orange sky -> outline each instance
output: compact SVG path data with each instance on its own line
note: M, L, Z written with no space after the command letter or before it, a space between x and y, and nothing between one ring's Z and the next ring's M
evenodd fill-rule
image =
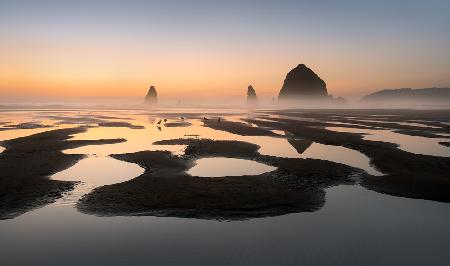
M276 96L288 71L303 62L326 81L329 92L336 96L360 96L384 88L450 86L450 37L442 32L448 30L444 7L433 7L429 12L418 4L406 14L401 6L387 14L382 4L369 7L353 5L351 12L339 6L328 6L290 2L283 5L262 5L256 9L251 2L242 2L240 9L235 9L238 2L198 7L177 3L178 10L161 2L130 6L124 14L123 5L106 9L102 7L67 6L75 3L46 6L32 5L22 6L13 1L0 9L0 97L14 96L138 97L143 97L150 85L155 85L160 96L174 98L192 96L234 96L245 95L247 86L252 84L260 96ZM178 17L168 16L169 12L180 11ZM326 17L318 18L323 11L327 11ZM376 12L383 15L383 21L376 16ZM151 16L147 16L147 10L153 11Z
M272 96L277 94L288 71L299 63L304 63L309 66L326 81L330 93L337 95L361 95L381 88L443 86L449 85L447 72L431 62L423 62L419 68L415 66L413 60L408 65L405 58L398 58L401 64L389 63L383 58L375 58L367 54L358 54L358 50L353 50L353 56L340 55L338 49L335 53L323 54L318 48L317 55L311 52L311 47L304 48L308 53L291 56L281 52L277 54L273 49L241 50L218 47L191 47L187 49L173 50L169 47L148 47L144 45L122 42L111 42L106 46L107 41L89 42L72 42L31 41L20 40L0 43L0 92L4 95L75 96L104 97L142 97L150 84L156 85L159 94L169 97L187 96L195 94L208 97L217 95L232 96L245 94L247 85L252 84L260 95ZM423 65L428 69L435 68L433 72L423 73Z

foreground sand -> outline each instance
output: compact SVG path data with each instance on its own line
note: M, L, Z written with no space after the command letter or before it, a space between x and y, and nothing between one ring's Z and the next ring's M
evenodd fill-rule
M84 213L109 216L120 215L144 215L189 217L224 220L243 219L319 210L325 203L325 188L345 184L359 184L370 190L396 196L425 199L450 203L450 158L416 154L401 150L396 144L386 142L365 140L362 134L335 132L324 127L339 126L346 122L346 127L370 129L388 128L404 134L437 138L449 133L450 111L365 110L291 110L269 112L248 116L243 123L227 120L224 114L211 115L204 121L201 114L170 114L195 119L202 119L204 126L245 136L277 136L272 130L284 131L289 138L289 143L300 153L313 141L323 144L342 146L359 151L369 157L372 165L385 175L372 176L361 170L345 165L322 160L282 158L258 154L258 145L236 141L216 141L205 139L180 139L161 141L155 144L176 145L188 145L184 156L175 156L165 151L148 151L113 155L117 159L138 164L147 170L144 174L126 182L100 187L83 197L77 204L77 208ZM120 139L80 141L70 140L70 136L85 131L86 126L67 129L59 129L0 143L6 149L0 156L0 219L13 218L32 209L46 205L73 189L75 182L51 181L48 176L71 166L84 156L65 154L61 150L87 145L115 143L125 141ZM276 171L254 176L228 177L213 178L190 176L186 172L197 158L221 156L254 160L277 167ZM142 126L124 122L106 122L102 119L98 124L105 127L127 127L139 130ZM428 128L412 124L400 124L396 122L421 120ZM182 127L189 126L188 122L168 123L170 127ZM218 122L219 115L223 119Z
M70 182L50 180L49 176L59 171L66 169L74 164L84 156L65 154L60 151L65 149L79 147L85 145L113 143L124 141L123 139L111 140L81 141L68 140L72 134L81 133L87 129L79 126L79 128L63 129L50 131L30 136L2 142L1 145L7 149L0 154L0 219L8 219L13 218L27 211L53 202L64 193L73 189L75 182Z

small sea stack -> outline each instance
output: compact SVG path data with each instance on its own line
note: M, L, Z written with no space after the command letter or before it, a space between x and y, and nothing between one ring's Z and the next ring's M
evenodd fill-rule
M158 100L157 98L157 94L156 90L154 86L150 86L149 90L145 98L144 104L157 104Z
M255 105L257 102L257 97L256 92L252 86L251 84L249 87L248 85L247 94L247 104L251 105Z

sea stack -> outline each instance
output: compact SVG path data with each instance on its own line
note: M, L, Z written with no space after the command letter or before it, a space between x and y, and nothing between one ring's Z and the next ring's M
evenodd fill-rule
M257 103L257 97L256 92L252 86L250 86L252 85L248 86L247 93L247 104L249 104L253 105Z
M151 86L145 98L145 104L156 104L158 102L157 98L157 94L156 90L154 86Z
M325 99L329 98L327 91L326 84L320 77L304 64L299 64L298 66L290 71L285 78L283 86L279 94L279 100L286 101L308 99Z

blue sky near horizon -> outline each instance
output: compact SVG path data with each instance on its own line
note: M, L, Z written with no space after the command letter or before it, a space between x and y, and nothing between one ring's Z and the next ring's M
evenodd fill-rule
M339 95L358 95L382 88L450 86L450 1L216 1L0 1L0 57L5 59L0 61L0 95L14 95L17 91L41 94L48 94L101 96L108 92L108 88L114 88L117 96L123 95L123 87L127 88L126 96L140 95L143 86L153 83L165 88L168 95L182 94L188 91L202 92L210 88L226 95L236 95L251 82L261 94L272 95L278 90L286 73L299 63L306 63L325 80L331 93Z

